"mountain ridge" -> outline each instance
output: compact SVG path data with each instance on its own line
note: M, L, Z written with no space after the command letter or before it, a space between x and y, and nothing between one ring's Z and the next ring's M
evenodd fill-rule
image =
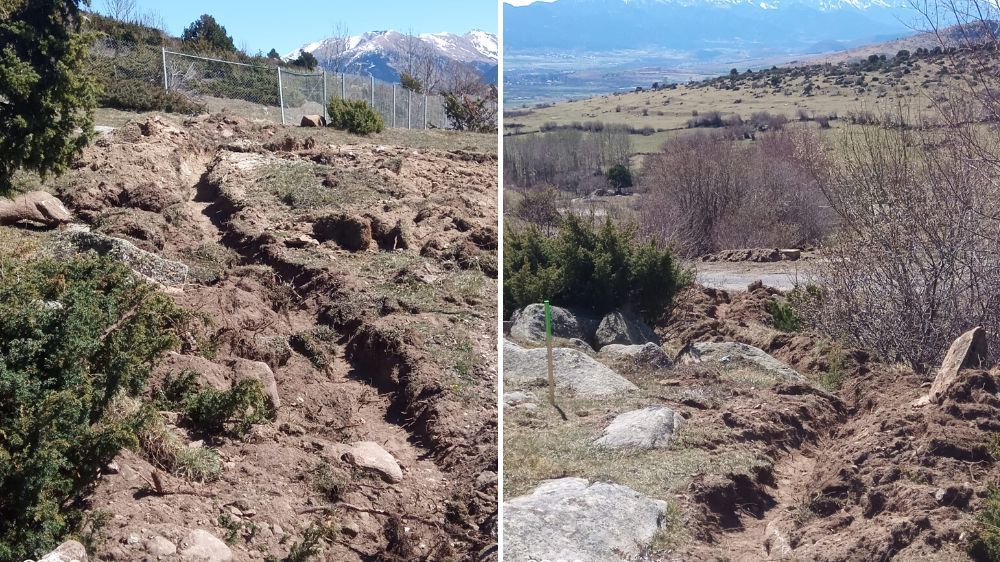
M475 69L487 83L496 83L499 56L498 39L496 35L482 30L474 30L461 34L447 32L412 35L389 29L369 32L345 38L330 37L306 44L285 56L286 60L294 58L302 51L314 54L322 68L356 74L369 74L380 80L397 83L405 67L404 61L413 53L430 58L440 67L444 68L454 63L465 64Z

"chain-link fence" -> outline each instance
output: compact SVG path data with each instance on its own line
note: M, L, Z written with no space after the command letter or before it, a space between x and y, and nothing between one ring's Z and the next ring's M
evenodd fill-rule
M215 112L225 109L251 118L261 118L294 125L299 123L304 115L327 115L326 101L332 97L367 101L381 114L387 127L419 129L450 127L442 96L415 93L396 84L381 81L368 76L322 72L302 72L285 69L275 64L251 64L214 58L191 53L182 53L147 45L128 44L104 39L95 43L91 50L91 64L104 88L114 88L137 81L181 94Z

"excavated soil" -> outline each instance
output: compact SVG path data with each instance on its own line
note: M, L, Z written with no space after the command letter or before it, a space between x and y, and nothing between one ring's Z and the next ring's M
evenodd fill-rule
M111 514L93 557L103 560L155 560L142 549L147 538L160 534L176 544L193 528L229 538L237 560L284 558L310 525L323 523L338 530L319 560L495 560L497 517L496 303L497 209L497 154L464 151L465 136L453 135L454 150L334 143L323 129L308 133L216 114L183 122L159 116L144 117L100 138L54 186L70 211L96 231L131 241L144 249L191 266L187 285L167 289L180 305L205 318L184 335L184 347L157 366L150 388L183 369L210 371L240 358L265 362L273 369L281 404L274 422L255 426L245 439L198 435L177 422L177 413L162 412L168 426L193 446L215 447L223 460L222 478L202 485L166 475L167 494L153 493L147 481L154 468L140 453L123 452L116 473L104 476L88 501L91 512ZM404 477L396 484L346 465L337 447L359 441L376 441L397 459ZM317 475L325 464L350 475L336 506L317 489Z
M697 286L682 293L674 311L658 324L657 331L669 347L679 348L696 341L738 341L760 347L808 376L812 384L778 386L768 390L753 390L746 398L703 405L735 432L733 440L719 447L753 446L771 460L752 478L739 473L709 478L695 476L681 505L693 530L692 539L672 551L665 559L866 561L871 560L969 560L968 541L975 512L983 506L988 490L1000 480L1000 472L987 447L991 435L1000 428L1000 376L997 371L963 370L958 379L936 402L917 408L911 403L926 392L933 374L921 375L901 366L876 363L860 350L834 349L813 334L785 334L771 327L766 305L779 291L756 285L746 292L733 293ZM817 388L835 374L841 387L828 393Z

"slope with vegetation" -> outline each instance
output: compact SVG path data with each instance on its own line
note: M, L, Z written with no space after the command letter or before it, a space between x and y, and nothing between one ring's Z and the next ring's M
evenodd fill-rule
M996 560L1000 373L995 346L1000 330L997 302L997 158L996 36L987 35L965 44L837 65L800 66L726 75L706 82L519 111L505 141L506 211L511 257L536 256L541 264L559 253L566 225L604 223L635 233L635 243L669 249L689 262L756 271L748 261L805 260L809 272L787 291L755 283L735 291L695 283L679 289L670 275L652 289L667 306L646 317L655 336L635 326L609 335L612 320L587 309L592 292L626 270L597 267L615 261L599 254L570 294L560 293L543 268L510 267L504 279L509 332L505 346L505 479L508 547L526 556L664 560L712 558L814 560ZM557 409L544 402L546 364L538 310L516 296L522 293L566 307L554 316ZM617 196L610 171L620 165L634 172L633 195ZM558 537L606 537L608 524L628 540L613 544L582 540L571 546ZM643 147L642 127L659 119L672 130L650 133L658 148ZM628 501L624 514L581 507ZM971 22L971 29L993 29L989 22ZM527 286L518 268L534 274ZM619 294L615 306L634 306Z
M489 135L440 131L374 132L365 139L332 129L293 129L225 114L186 118L98 109L95 121L118 125L87 144L95 100L63 87L34 115L29 104L2 104L15 120L37 119L41 135L11 137L23 151L44 150L52 139L75 142L52 164L1 153L6 181L0 215L0 560L40 559L57 546L70 559L128 560L165 558L227 560L460 560L496 557L496 342L490 336L497 306L496 144ZM22 26L69 25L59 49L78 41L76 3L15 3L13 23L0 22L0 33L23 33ZM65 81L32 71L50 62L19 49L19 35L0 59L0 75ZM62 130L61 111L85 116L83 132ZM81 62L79 50L59 54L66 69ZM46 20L44 6L67 17Z

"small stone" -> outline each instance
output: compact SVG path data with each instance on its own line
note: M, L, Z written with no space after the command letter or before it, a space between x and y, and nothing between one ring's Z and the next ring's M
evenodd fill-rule
M605 430L603 435L595 441L595 445L611 448L640 448L644 449L661 448L667 448L674 434L680 429L684 422L683 418L671 409L665 406L651 406L642 409L624 413L617 416Z
M157 535L147 540L145 544L146 551L153 556L161 557L174 555L177 551L176 545L174 543L162 536Z
M985 330L981 327L977 327L959 336L951 345L933 382L929 393L913 402L913 406L922 406L934 401L956 380L961 369L969 367L978 367L987 353L987 344Z
M317 246L321 243L313 237L303 234L300 235L290 238L284 240L285 246L292 248L303 248Z
M354 538L360 534L360 528L357 523L352 521L348 521L343 523L340 528L342 533L346 536L350 538Z
M40 559L38 562L88 562L88 557L84 547L81 543L71 540L62 543L54 550Z
M120 471L120 467L118 463L114 461L112 461L106 465L104 473L109 474L118 474Z
M341 456L351 464L359 468L372 470L380 474L384 480L390 483L399 483L402 479L402 471L396 459L378 443L367 441L354 443L350 449Z
M134 534L132 534L127 537L125 541L124 541L126 545L132 546L136 545L142 542L140 537Z
M190 532L181 543L180 557L184 560L194 562L228 562L233 560L233 552L224 542L207 531L198 529Z

